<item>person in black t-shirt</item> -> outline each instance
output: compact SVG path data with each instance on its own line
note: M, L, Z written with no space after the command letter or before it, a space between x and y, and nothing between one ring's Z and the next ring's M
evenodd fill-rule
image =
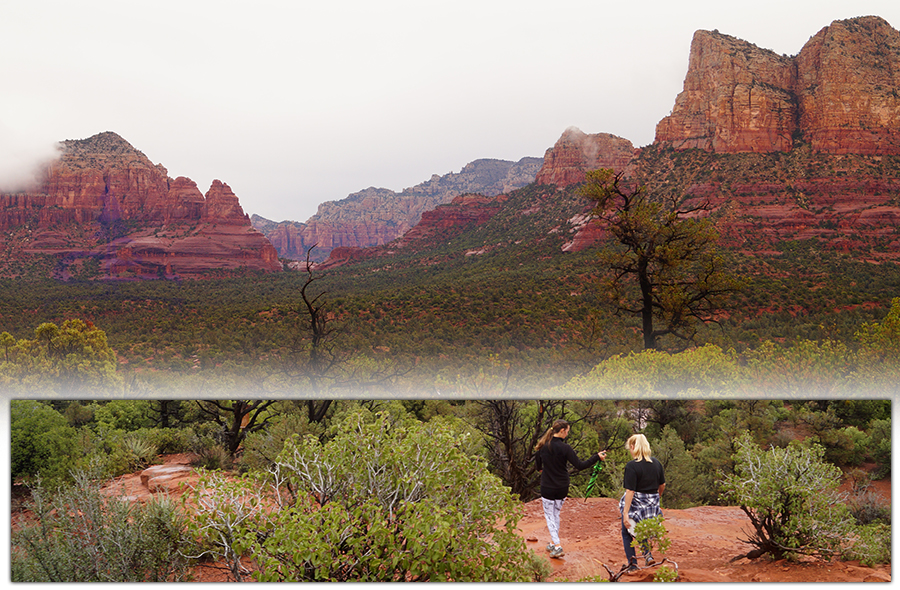
M634 459L625 465L623 486L626 490L618 505L622 518L622 537L628 565L633 569L637 568L635 549L631 544L634 538L634 526L639 521L661 515L660 498L665 488L665 477L663 467L657 459L652 457L649 443L643 434L636 434L629 438L625 445ZM648 546L644 546L642 551L647 565L652 564L654 560Z
M605 460L606 451L601 451L584 462L580 461L575 452L564 440L569 435L570 425L564 420L556 420L538 442L535 448L536 467L541 473L541 484L540 488L544 512L551 540L547 547L551 557L560 558L564 553L559 539L560 514L564 499L567 497L570 482L567 465L571 463L578 471L592 466L599 460Z

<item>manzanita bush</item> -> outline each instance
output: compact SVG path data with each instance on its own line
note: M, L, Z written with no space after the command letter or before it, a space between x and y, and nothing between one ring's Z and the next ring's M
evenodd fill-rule
M239 510L231 502L224 510L220 527L207 520L205 527L211 542L221 542L226 520L230 559L242 553L253 556L256 566L253 576L256 581L442 581L465 582L536 581L547 572L515 531L520 515L520 503L496 476L490 474L484 461L469 452L465 432L450 420L434 419L427 423L359 410L335 425L325 443L312 436L289 440L265 482L261 477L255 486L235 488L229 497L246 499L248 508ZM265 500L257 492L269 486ZM238 522L235 513L248 515Z

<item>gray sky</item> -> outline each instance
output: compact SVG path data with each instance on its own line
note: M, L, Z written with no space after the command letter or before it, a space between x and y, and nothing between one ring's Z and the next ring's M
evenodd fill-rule
M294 1L162 0L138 3L124 0L6 1L0 8L3 57L0 61L0 183L8 184L55 141L85 138L103 131L115 131L174 176L190 176L205 194L214 178L230 184L245 210L272 219L306 221L319 204L374 185L398 191L481 158L517 159L542 155L570 125L587 133L612 132L642 147L653 141L656 122L669 113L683 84L692 34L699 29L715 29L779 53L795 56L812 35L835 20L873 14L900 28L900 3L896 0L760 0L750 3L712 1L645 1L367 0Z

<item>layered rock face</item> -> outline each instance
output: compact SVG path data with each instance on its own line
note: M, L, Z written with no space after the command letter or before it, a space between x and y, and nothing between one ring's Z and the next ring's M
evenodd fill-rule
M611 168L616 171L626 171L635 153L634 146L629 140L606 133L587 134L573 127L566 130L554 146L546 151L543 164L535 179L538 184L553 184L561 188L583 182L587 171L603 168Z
M801 138L820 153L900 154L900 34L881 18L870 16L834 22L810 39L797 56L788 58L716 31L697 31L693 38L684 89L677 97L672 113L659 122L656 129L656 143L666 143L678 149L696 148L721 153L790 151L794 138Z
M345 199L321 204L316 215L312 216L306 223L290 222L275 223L257 216L252 217L253 225L265 234L283 258L305 259L307 251L315 245L310 260L323 261L334 248L363 248L387 243L402 235L417 224L424 212L432 210L439 205L448 203L458 195L473 193L490 196L506 193L532 183L541 166L542 158L523 158L517 162L489 159L476 160L466 165L460 172L434 176L429 180L397 193L388 189L372 187L350 195Z
M236 196L227 185L216 179L205 196L189 178L169 179L165 167L152 164L148 158L115 133L105 132L87 139L61 141L59 158L48 164L37 186L26 192L0 195L0 226L25 254L52 254L60 257L56 275L65 278L68 269L86 258L100 260L102 275L110 277L131 277L192 276L214 270L247 269L273 271L282 269L276 251L260 232L253 229Z
M852 153L876 155L900 154L900 33L879 17L865 17L844 21L837 21L811 38L797 57L797 93L800 109L799 126L805 138L816 151L840 154Z

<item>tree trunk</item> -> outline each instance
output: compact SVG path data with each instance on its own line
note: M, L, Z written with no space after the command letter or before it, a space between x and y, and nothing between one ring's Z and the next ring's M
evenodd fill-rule
M641 315L642 321L642 330L645 349L650 349L655 350L657 347L656 337L653 327L653 298L652 286L648 274L648 262L645 260L641 260L638 267L638 276L642 299Z

